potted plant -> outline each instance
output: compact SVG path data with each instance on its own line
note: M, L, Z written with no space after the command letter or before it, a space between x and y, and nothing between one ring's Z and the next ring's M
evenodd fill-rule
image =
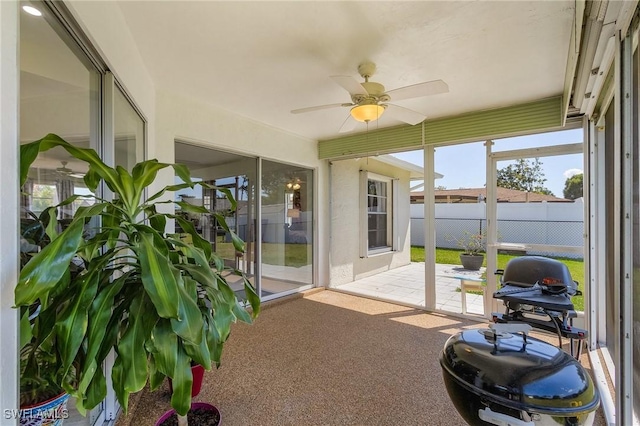
M464 269L473 270L480 270L484 260L484 254L486 237L486 233L484 230L478 233L472 233L466 230L461 237L451 237L456 242L457 246L463 249L463 251L460 255L460 260Z
M219 366L223 346L229 335L231 324L238 320L249 323L259 314L260 301L252 285L240 271L233 270L244 282L246 302L240 302L222 274L227 271L222 258L212 251L211 244L200 236L190 222L172 213L162 213L158 205L175 203L161 198L174 191L199 185L224 192L235 209L235 201L228 190L192 180L187 167L150 160L136 164L130 173L122 167L113 168L106 165L93 150L75 147L52 133L42 139L21 146L21 186L25 182L31 165L39 153L60 146L74 157L89 164L83 181L94 194L103 182L113 199L75 195L57 205L66 205L79 198L94 198L93 205L79 207L64 229L60 229L55 214L49 214L46 234L49 241L21 270L15 293L15 307L34 313L22 316L21 326L32 331L31 345L25 346L27 352L48 354L54 362L49 371L57 384L76 399L76 407L83 413L99 404L107 394L107 385L101 367L106 356L113 350L116 355L111 377L118 401L126 414L130 394L142 390L148 382L151 390L156 390L167 376L173 381L171 405L183 420L191 406L192 360L210 371L213 365ZM156 177L158 171L171 166L184 183L167 186L144 200L145 191ZM244 242L228 228L223 217L202 207L179 201L180 208L187 212L212 214L230 235L236 251L244 251ZM187 242L164 231L169 220L174 220L191 238ZM79 273L73 273L74 265L80 265Z

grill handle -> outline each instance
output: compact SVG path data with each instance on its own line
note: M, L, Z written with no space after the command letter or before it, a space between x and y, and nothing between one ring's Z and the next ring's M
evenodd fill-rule
M483 409L479 409L478 414L479 418L485 422L495 425L504 426L535 426L535 423L532 421L524 421L508 415L501 413L492 411L488 406Z
M494 275L500 275L500 276L504 275L504 269L496 269L494 273Z

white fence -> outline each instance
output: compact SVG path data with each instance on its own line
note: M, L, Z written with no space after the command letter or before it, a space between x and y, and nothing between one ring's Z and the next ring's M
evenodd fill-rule
M501 203L497 205L498 232L499 242L549 245L584 246L584 233L583 218L584 204L581 199L571 203ZM453 204L437 203L435 208L436 248L457 248L455 239L464 236L466 232L477 233L486 228L485 203L467 203ZM424 247L424 205L414 203L411 207L411 245ZM553 256L582 257L579 255L571 255L549 252L528 253Z

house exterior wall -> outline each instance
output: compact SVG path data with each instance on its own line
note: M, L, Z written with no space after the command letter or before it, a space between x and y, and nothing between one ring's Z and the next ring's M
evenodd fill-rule
M331 239L330 250L331 256L330 277L331 287L336 286L388 270L409 264L410 260L409 178L409 172L399 168L369 158L369 159L335 161L331 166ZM399 193L397 199L401 201L396 205L398 237L398 250L365 258L360 258L360 199L362 195L360 191L360 170L365 170L381 175L399 179Z

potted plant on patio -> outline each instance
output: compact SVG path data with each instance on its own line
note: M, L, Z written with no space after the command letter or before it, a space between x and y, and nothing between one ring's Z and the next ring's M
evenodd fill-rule
M56 135L50 134L41 139L21 146L21 186L26 181L30 166L39 153L60 146L74 157L89 164L84 183L95 194L102 182L113 196L111 200L95 196L74 195L57 206L67 205L79 198L93 199L93 204L79 207L64 229L60 229L54 209L50 209L46 231L49 242L23 266L15 292L15 306L32 315L22 315L21 327L32 332L27 351L47 354L54 363L47 368L54 382L76 399L76 407L83 413L99 404L106 397L107 387L101 366L107 355L114 349L115 360L112 372L113 389L121 406L126 413L130 394L142 390L148 382L151 390L156 390L167 376L173 381L171 405L183 420L191 406L192 360L208 370L219 365L223 346L229 335L231 324L238 320L249 323L259 314L260 301L252 285L240 271L231 270L242 278L247 301L240 302L222 274L227 271L222 258L212 251L211 244L200 236L190 222L172 213L162 213L162 205L175 203L165 199L170 192L199 185L224 192L235 209L235 201L228 190L192 180L187 167L150 160L136 164L130 173L121 167L112 168L106 165L94 150L75 147ZM184 183L167 186L144 200L145 192L160 170L171 166ZM212 214L230 235L236 251L244 251L244 244L228 227L223 217L203 207L177 201L183 211ZM191 238L188 242L165 232L166 223L174 219ZM78 264L81 271L72 273Z
M478 233L472 233L466 230L461 237L453 237L452 239L456 242L457 246L463 249L463 251L460 255L460 260L464 269L473 270L479 270L482 266L484 259L484 254L486 237L486 233L484 230Z

